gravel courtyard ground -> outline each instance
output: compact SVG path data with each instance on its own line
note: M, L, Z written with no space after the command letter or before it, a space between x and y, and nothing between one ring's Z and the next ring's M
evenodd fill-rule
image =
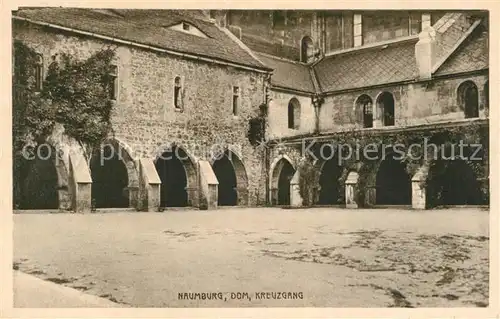
M228 208L215 211L166 211L162 213L145 213L123 212L96 214L14 214L14 268L41 278L135 307L266 307L483 307L488 305L489 255L489 211L477 209L463 209L424 211L385 209L354 210L330 208L301 209L259 208ZM195 300L186 299L184 293L200 293ZM274 297L260 292L286 292ZM202 293L209 293L211 298L202 300Z

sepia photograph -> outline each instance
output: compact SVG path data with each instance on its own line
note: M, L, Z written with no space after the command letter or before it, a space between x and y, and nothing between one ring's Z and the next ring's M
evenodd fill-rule
M450 308L488 308L490 304L490 174L489 101L490 12L486 10L208 9L168 9L45 7L20 6L11 13L12 129L13 308Z

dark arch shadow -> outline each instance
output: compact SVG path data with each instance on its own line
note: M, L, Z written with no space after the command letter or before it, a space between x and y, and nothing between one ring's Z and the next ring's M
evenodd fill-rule
M486 201L483 196L480 185L472 168L464 161L458 159L453 160L439 160L432 166L429 172L429 177L426 195L426 200L429 207L433 207L443 205L485 205Z
M17 195L14 201L18 203L20 209L59 209L58 182L58 174L55 161L56 157L55 148L51 147L47 147L47 143L35 148L32 159L23 158L19 159L20 163L19 172L19 178L17 187L19 188Z
M163 152L157 159L155 163L155 166L161 181L160 206L163 207L182 207L189 206L188 182L189 182L187 169L188 171L193 167L186 168L186 165L193 165L186 152L180 147L175 146Z
M338 165L338 161L336 157L325 161L321 169L321 172L319 180L320 190L319 196L317 204L322 205L332 205L339 204L340 192L341 189L340 184L340 179L342 175L342 167Z
M380 163L376 177L376 205L411 205L411 196L412 192L411 183L411 178L407 172L404 163L394 158L394 155L390 155Z
M128 174L127 169L120 155L120 150L116 147L104 147L95 152L91 158L90 167L92 179L92 199L96 208L125 208L129 207L128 180Z
M227 150L222 154L214 159L212 163L212 168L216 176L219 183L218 186L218 206L225 206L246 205L248 201L248 181L245 169L243 163L237 155L229 150Z
M291 164L286 159L282 158L277 165L275 170L278 176L277 181L278 194L277 199L277 205L290 205L290 183L295 173L295 170Z

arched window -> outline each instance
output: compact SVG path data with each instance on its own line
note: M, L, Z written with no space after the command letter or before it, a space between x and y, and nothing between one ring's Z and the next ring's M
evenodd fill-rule
M300 105L299 101L295 98L293 98L289 101L288 108L288 128L291 129L297 129L299 128L300 120Z
M461 84L458 88L457 93L458 104L460 108L464 111L465 118L474 118L479 116L479 111L478 102L479 104L478 95L478 90L476 85L471 81L466 81Z
M377 99L377 103L378 113L380 114L383 127L384 126L393 126L395 123L395 105L394 99L392 94L388 92L382 92Z
M364 128L369 128L373 127L373 106L372 99L368 96L369 95L363 94L356 100L355 107L356 112L361 116L357 118L362 122Z
M308 36L304 36L301 41L301 62L307 63L311 61L313 58L314 53L313 50L314 48L312 39Z
M35 91L39 92L42 90L43 76L43 59L42 55L38 54L37 53L36 57L34 74L35 78Z

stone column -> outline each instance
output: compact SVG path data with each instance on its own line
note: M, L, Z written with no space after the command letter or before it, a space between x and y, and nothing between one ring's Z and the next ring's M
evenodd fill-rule
M139 191L137 203L137 209L141 211L157 211L160 206L160 193L161 181L152 160L146 158L142 158L138 160L139 174Z
M199 184L199 203L200 201L199 209L207 209L209 210L218 208L218 181L212 167L208 161L204 160L198 160Z
M353 171L354 172L350 172L345 182L345 194L346 208L358 208L358 204L357 200L358 200L355 196L355 191L357 187L359 177L358 173Z
M74 212L81 213L89 213L91 210L91 193L92 181L89 168L86 160L84 156L76 151L69 154L70 187L72 196L71 201L71 208Z
M412 182L412 209L418 209L422 210L427 208L426 197L426 189L421 185L426 181L428 173L428 167L425 165L419 168L419 169L412 178L411 182Z
M290 182L290 205L294 207L299 207L303 206L303 200L300 194L299 185L299 181L300 177L299 170L297 170L293 176Z

